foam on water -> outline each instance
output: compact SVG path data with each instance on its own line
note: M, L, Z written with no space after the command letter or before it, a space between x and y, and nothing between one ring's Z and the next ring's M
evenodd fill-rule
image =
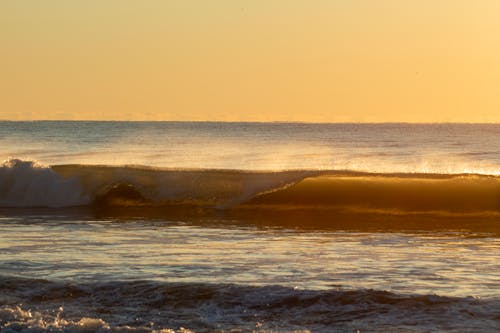
M0 164L0 207L61 207L82 205L89 203L89 198L85 196L78 180L74 178L65 179L59 175L50 168L35 161L25 161L18 159L9 159Z
M189 284L149 282L145 281L80 284L0 277L2 297L9 299L8 304L0 307L0 329L11 332L40 331L65 332L100 331L141 332L189 332L186 328L194 332L308 332L330 332L335 331L386 332L406 330L410 332L446 331L451 332L493 332L498 326L500 304L498 300L483 300L470 297L466 298L442 297L434 295L405 295L373 290L329 290L319 291L273 286L264 287L194 283Z

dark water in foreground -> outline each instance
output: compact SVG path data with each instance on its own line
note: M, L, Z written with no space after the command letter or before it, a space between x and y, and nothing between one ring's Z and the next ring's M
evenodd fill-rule
M462 231L376 232L329 230L316 231L295 229L239 226L234 221L166 222L155 220L100 220L79 217L19 216L2 219L0 223L0 327L14 331L31 330L73 331L88 330L142 331L185 328L195 332L230 331L254 331L370 332L405 331L496 332L500 323L499 273L500 269L500 239L491 234Z
M305 124L67 122L0 122L0 193L0 332L477 332L500 332L500 125Z

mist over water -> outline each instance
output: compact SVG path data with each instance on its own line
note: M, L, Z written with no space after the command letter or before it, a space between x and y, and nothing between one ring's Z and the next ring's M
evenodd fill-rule
M354 124L135 122L0 122L0 205L0 331L21 332L347 332L497 332L500 328L500 125L462 124Z
M228 123L206 122L49 122L0 122L0 159L11 157L37 160L48 165L63 164L106 164L119 165L130 164L174 168L202 168L256 170L283 170L298 169L349 170L373 172L411 172L500 174L500 125L496 124L312 124L290 123Z

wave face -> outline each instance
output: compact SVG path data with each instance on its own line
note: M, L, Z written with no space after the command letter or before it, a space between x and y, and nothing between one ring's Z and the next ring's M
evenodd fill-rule
M5 207L63 207L96 204L102 209L112 207L139 207L144 211L186 206L220 210L288 210L293 209L342 211L353 213L420 214L439 214L443 215L464 214L499 216L500 212L500 177L480 175L406 174L378 174L347 171L292 171L270 172L218 170L177 170L132 166L101 166L65 165L45 167L33 161L8 160L0 167L0 206Z
M500 179L496 177L488 177L473 175L373 175L356 175L326 174L321 176L306 179L289 188L257 196L245 204L252 205L309 207L338 207L362 211L422 212L460 213L493 213L500 212Z
M436 331L459 332L495 332L498 328L500 301L493 299L446 297L431 295L406 295L374 290L303 290L278 286L219 285L200 283L167 283L147 281L122 281L80 284L68 282L51 282L42 280L0 277L0 300L4 305L0 307L0 330L15 332L31 331L72 332L92 331L107 332L115 331L124 332L204 332L330 332L335 331L352 332L358 331L383 332L394 331L425 332Z
M111 203L119 204L121 196L127 199L128 195L117 189L116 185L128 185L132 187L147 201L152 205L185 204L204 206L222 209L236 206L260 194L284 188L304 179L319 173L315 171L252 172L244 171L210 170L173 170L131 166L118 167L109 166L60 165L52 167L57 173L68 179L78 178L86 194L95 199L106 195ZM124 200L126 205L134 205L134 200ZM144 205L141 199L140 205ZM122 186L118 188L127 189Z

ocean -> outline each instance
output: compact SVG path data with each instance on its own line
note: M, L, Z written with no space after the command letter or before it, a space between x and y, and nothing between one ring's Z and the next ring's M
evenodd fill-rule
M175 122L0 121L0 218L0 332L438 332L500 332L500 124L354 124Z

